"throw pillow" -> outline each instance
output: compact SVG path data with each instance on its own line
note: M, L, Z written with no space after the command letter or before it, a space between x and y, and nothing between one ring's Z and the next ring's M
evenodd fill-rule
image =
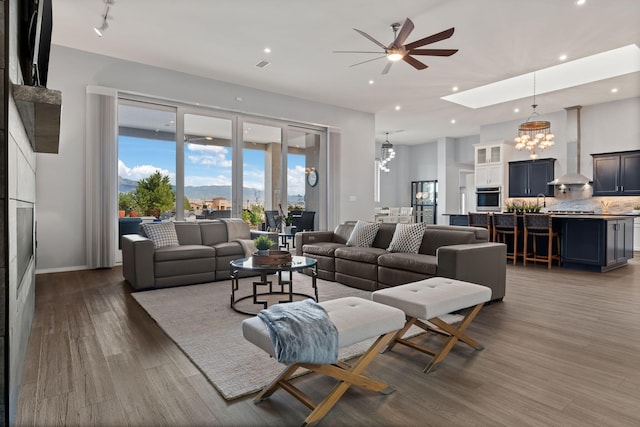
M155 248L158 248L170 246L178 246L179 244L175 227L174 222L165 222L161 223L143 223L142 228L149 239L153 241Z
M390 244L386 251L393 252L418 253L422 242L424 233L427 225L426 223L418 223L412 224L398 223L395 230Z
M347 246L366 247L371 247L379 229L379 224L377 223L368 222L359 220L356 224L346 244Z

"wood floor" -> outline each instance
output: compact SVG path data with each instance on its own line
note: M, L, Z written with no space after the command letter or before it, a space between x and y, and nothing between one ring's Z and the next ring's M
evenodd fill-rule
M320 424L332 426L640 426L640 258L635 258L628 266L606 273L589 273L542 266L508 266L507 294L503 302L485 306L467 332L486 347L479 353L459 343L436 371L423 375L428 356L403 346L378 356L365 372L395 386L396 392L386 396L351 388ZM31 332L16 421L17 426L92 426L299 426L309 410L282 391L256 406L249 397L227 403L130 296L130 286L122 280L121 269L101 270L42 275L37 277L36 312ZM309 374L296 382L316 400L328 390L331 380Z

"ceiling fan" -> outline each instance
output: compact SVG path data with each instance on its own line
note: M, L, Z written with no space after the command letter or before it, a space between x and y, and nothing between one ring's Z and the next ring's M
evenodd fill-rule
M382 54L383 56L364 61L351 65L351 67L384 58L386 57L389 61L382 71L383 75L388 73L394 62L401 60L406 62L418 70L426 69L427 65L413 57L413 55L440 56L450 56L456 53L459 49L421 49L421 47L450 38L454 32L453 27L441 32L404 45L404 43L414 28L413 22L408 18L404 21L401 28L400 23L393 23L391 27L394 33L394 40L390 45L386 46L381 43L368 34L360 30L354 28L354 30L380 47L383 51L334 51L334 53L361 53Z

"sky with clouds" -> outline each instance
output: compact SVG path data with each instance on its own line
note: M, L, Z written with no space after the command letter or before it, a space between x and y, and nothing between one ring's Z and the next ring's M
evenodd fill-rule
M175 170L176 157L175 152L175 142L167 141L143 139L124 136L120 136L118 150L118 175L123 178L137 181L150 175L158 170L164 175L168 175L172 184L175 184L176 175ZM231 185L232 164L230 147L196 144L186 144L185 155L185 186ZM243 182L244 187L264 190L265 151L246 149L243 154ZM305 160L303 155L289 155L287 177L289 195L304 195L305 187Z

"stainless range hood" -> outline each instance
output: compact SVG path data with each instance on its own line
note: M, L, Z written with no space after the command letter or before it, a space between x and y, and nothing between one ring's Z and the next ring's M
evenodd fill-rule
M591 180L580 173L581 139L581 131L580 112L581 106L566 107L567 113L567 173L559 177L552 181L548 182L548 185L581 185L588 184ZM573 149L575 146L575 153Z

